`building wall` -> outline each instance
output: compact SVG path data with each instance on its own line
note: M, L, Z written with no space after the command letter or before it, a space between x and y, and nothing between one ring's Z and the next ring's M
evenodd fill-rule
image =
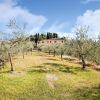
M59 38L59 40L53 39L45 39L47 40L42 40L38 43L41 44L55 44L57 43L60 44L58 43L63 44L64 42L64 40L60 40Z

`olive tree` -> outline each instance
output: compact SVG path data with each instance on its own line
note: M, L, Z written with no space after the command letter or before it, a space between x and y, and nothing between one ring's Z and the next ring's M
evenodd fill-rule
M31 39L27 39L26 42L26 46L25 44L26 50L26 54L29 50L31 53L32 56L32 52L35 44L31 41L29 40Z
M14 68L12 60L12 54L14 54L13 51L16 51L14 52L19 53L19 52L21 49L24 54L24 50L23 52L24 48L23 44L25 44L26 40L25 30L24 32L26 25L24 24L22 28L18 25L15 19L11 19L8 24L7 26L11 31L12 36L9 40L9 48L7 49L10 63L11 65L11 71L14 71Z
M79 56L80 59L82 63L82 68L85 69L86 68L86 64L85 59L88 55L90 50L91 50L91 46L88 41L88 35L87 37L88 27L86 26L80 26L78 27L77 27L75 32L76 34L75 40L74 43L74 47L76 52Z
M98 37L98 40L92 41L94 40L91 41L92 47L92 48L89 55L89 60L90 60L97 64L100 64L100 37Z
M39 44L38 47L38 49L42 50L44 52L48 53L50 55L52 50L52 46L49 44Z
M59 49L59 44L55 43L57 44L51 44L51 49L53 53L54 58L57 52L58 47Z
M57 51L59 55L60 53L61 59L62 60L63 60L63 56L66 50L66 45L64 44L58 44L58 46Z

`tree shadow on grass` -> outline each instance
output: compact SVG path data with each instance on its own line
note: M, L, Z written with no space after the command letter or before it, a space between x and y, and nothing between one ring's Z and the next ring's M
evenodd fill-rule
M36 72L41 73L48 73L52 72L52 69L50 69L44 66L34 66L30 67L31 68L27 71L30 73Z
M89 70L85 69L87 70L84 70L80 67L67 66L67 65L55 63L44 63L44 65L48 65L53 67L59 71L66 73L77 74L77 72L89 72Z
M34 72L43 73L48 73L60 71L60 72L67 73L75 74L75 75L79 72L89 72L89 70L85 69L87 70L84 70L80 67L67 66L67 65L55 63L44 63L43 65L39 66L33 66L29 68L28 72L30 73Z
M71 61L75 61L77 59L73 58L63 58L64 60Z
M77 74L72 70L70 69L72 68L66 67L62 67L58 69L60 70L59 71L66 73Z
M0 74L4 74L12 72L9 70L6 71L0 71Z
M77 88L73 91L75 96L74 95L75 99L76 100L76 99L79 100L100 100L100 86L99 88L98 84L94 87L89 87L91 88L87 87L81 87Z
M57 68L61 66L66 67L66 65L55 63L44 63L44 65L49 65L56 68L57 66Z
M48 60L59 61L59 60L52 58L47 58Z
M73 63L82 65L82 62L77 59L73 58L63 58L66 60ZM86 66L89 67L94 66L90 63L86 63Z
M90 63L86 63L86 66L89 67L94 66ZM78 61L73 63L78 64L82 65L82 62L80 61Z

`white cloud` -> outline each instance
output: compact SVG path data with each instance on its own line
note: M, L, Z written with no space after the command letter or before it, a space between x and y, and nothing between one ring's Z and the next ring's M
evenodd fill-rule
M100 0L81 0L81 2L86 4L92 2L100 2Z
M19 23L27 23L27 27L28 31L30 31L32 33L36 32L37 30L37 32L40 31L40 30L47 20L45 16L32 14L29 10L25 9L18 5L16 0L2 0L0 3L0 28L1 26L0 30L2 27L2 30L6 30L4 28L6 27L7 28L6 26L10 19L15 18L18 22Z
M97 37L100 32L100 9L94 11L92 10L88 10L82 15L77 18L76 24L78 25L82 25L89 26L89 32L88 33L90 37Z
M46 32L56 32L60 35L58 36L65 36L68 34L64 32L64 29L68 27L69 25L68 23L62 22L61 23L57 22L53 23L51 26L46 29L42 29L42 28L45 24L47 22L47 18L45 16L41 15L37 15L33 14L28 10L24 8L23 8L19 5L18 5L17 1L19 0L0 0L0 30L4 32L8 32L9 30L6 25L7 25L10 19L15 18L20 26L25 23L27 23L27 27L26 27L28 32L31 34L35 34L34 33L43 31Z
M53 23L47 30L46 28L46 32L54 32L59 34L59 36L66 36L68 34L64 32L65 28L66 30L69 25L68 23L64 22L58 23L60 22L57 22Z

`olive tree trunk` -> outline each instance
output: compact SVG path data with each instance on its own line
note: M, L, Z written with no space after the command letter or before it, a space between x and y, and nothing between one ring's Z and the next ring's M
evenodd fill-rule
M82 67L84 70L86 67L86 65L85 60L83 55L81 55Z
M31 56L32 54L32 47L31 49Z
M49 50L49 56L51 54L51 50Z
M56 52L54 48L54 58L56 53Z
M12 58L10 53L8 53L10 63L11 67L11 71L14 71L13 63L12 62Z
M23 60L25 58L24 55L24 50L23 53Z
M61 51L61 60L63 60L63 51Z

